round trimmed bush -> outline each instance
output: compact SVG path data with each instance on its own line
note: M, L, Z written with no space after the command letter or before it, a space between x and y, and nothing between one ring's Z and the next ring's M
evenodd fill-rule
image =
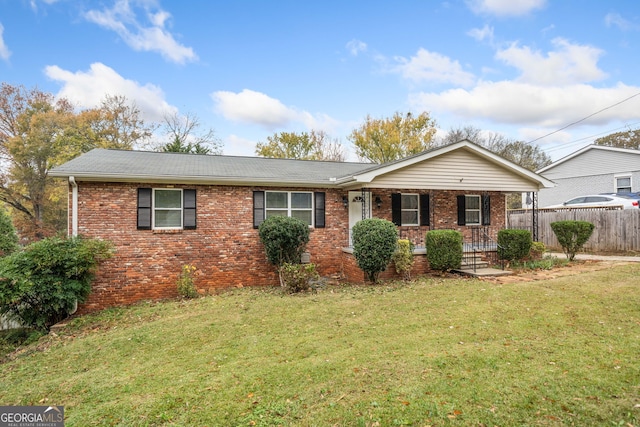
M385 270L389 264L397 247L398 233L396 226L388 220L376 218L371 218L359 221L354 226L352 230L353 254L356 260L358 267L364 271L369 281L377 283L380 273Z

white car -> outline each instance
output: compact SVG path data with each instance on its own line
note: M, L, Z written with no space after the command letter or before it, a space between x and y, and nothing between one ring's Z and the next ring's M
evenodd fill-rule
M622 209L639 209L639 200L631 197L626 196L604 195L601 194L597 195L589 195L572 198L561 204L548 206L543 209L575 208L590 207L610 207L621 206Z

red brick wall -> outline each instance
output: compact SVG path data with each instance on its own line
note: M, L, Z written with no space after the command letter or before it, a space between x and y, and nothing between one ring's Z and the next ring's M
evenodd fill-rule
M110 183L78 182L78 233L85 236L113 241L116 250L114 257L101 265L88 300L80 308L81 313L99 310L110 306L130 304L138 301L177 297L176 282L184 264L193 264L197 269L195 284L199 289L209 292L231 287L276 285L278 281L274 267L267 263L257 229L253 229L253 190L300 190L291 188L274 188L192 185L154 185L155 188L195 188L197 192L197 230L168 231L137 230L137 188L152 185L136 183ZM343 255L342 248L348 244L348 210L341 204L345 190L310 189L304 191L324 191L326 195L326 228L311 229L310 241L307 248L321 275L342 274L352 282L364 277L352 257ZM432 191L432 204L436 228L455 228L465 233L467 228L456 226L456 195L465 193ZM492 226L497 230L505 226L504 196L496 193L500 197L492 197ZM383 204L380 209L374 206L372 216L391 219L390 190L373 191L382 196ZM414 273L426 272L426 257L417 256ZM413 227L411 233L423 239L428 227ZM391 267L382 277L395 276L395 270Z
M106 307L133 303L141 300L177 297L176 283L183 265L191 264L197 267L195 283L198 288L210 292L224 288L261 285L274 285L279 282L274 267L268 264L258 234L258 230L253 228L253 191L263 189L252 187L209 186L194 186L176 185L171 188L197 188L197 230L167 231L137 230L137 189L150 184L126 184L79 182L78 233L85 236L105 239L113 242L116 249L114 257L101 265L87 302L80 307L81 312L95 311ZM348 215L337 192L332 190L314 189L326 192L326 228L312 229L308 246L312 261L322 275L339 274L341 267L341 248L347 244L348 228ZM155 185L155 189L169 186Z
M359 269L355 258L351 252L343 252L342 257L342 276L345 281L352 283L362 283L366 282L366 275ZM414 254L414 264L411 273L411 277L417 277L428 272L429 264L425 254ZM386 270L381 273L379 277L380 280L385 280L400 279L403 277L395 271L395 267L392 261L389 265Z

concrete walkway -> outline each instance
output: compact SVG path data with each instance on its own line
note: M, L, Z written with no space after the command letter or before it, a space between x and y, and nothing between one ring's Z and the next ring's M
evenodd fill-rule
M627 256L619 255L615 256L603 255L581 254L576 254L575 260L609 261L614 262L640 262L640 256ZM477 268L474 272L472 269L464 268L466 269L453 270L454 272L474 277L494 277L508 275L512 274L512 272L508 270L503 270L485 267ZM566 257L565 253L555 252L549 252L544 255L550 255L564 260Z
M607 261L611 261L634 262L640 262L640 256L633 256L615 255L611 256L607 255L578 254L577 254L576 253L575 260L584 260ZM566 258L566 255L564 253L554 252L544 254L554 256L558 258Z

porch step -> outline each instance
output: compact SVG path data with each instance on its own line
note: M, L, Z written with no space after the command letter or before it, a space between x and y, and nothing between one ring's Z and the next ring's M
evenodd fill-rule
M511 271L492 268L486 267L481 268L477 267L475 271L471 268L463 268L455 270L451 270L455 273L461 274L474 277L495 277L509 275L513 273Z
M476 277L494 277L508 275L513 273L510 271L500 269L490 268L488 262L484 260L483 255L486 255L486 252L473 251L469 251L464 254L460 268L452 271L461 274ZM473 268L475 263L475 269Z

